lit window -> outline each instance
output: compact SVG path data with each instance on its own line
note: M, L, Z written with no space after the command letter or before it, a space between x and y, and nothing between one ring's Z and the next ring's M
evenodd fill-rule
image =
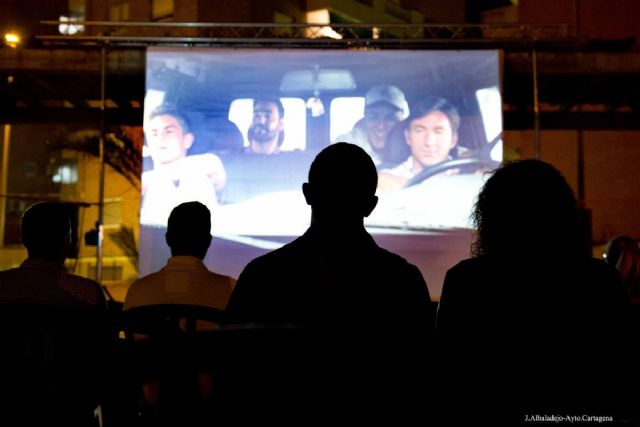
M273 17L273 22L280 24L290 24L294 22L294 18L292 16L276 11L275 10ZM280 36L285 37L289 37L293 36L292 28L288 28L284 27L285 28L280 28L274 29L274 34Z
M334 98L331 102L330 113L330 140L333 141L339 136L351 131L358 121L363 118L365 103L364 97L342 97L338 98Z
M69 11L68 15L60 16L59 19L60 23L59 28L59 32L64 35L73 35L84 31L85 29L84 25L77 25L72 22L85 21L86 17L86 9L84 0L68 0Z
M152 0L152 19L159 19L169 17L174 14L174 0Z
M109 7L109 21L125 21L129 20L130 16L130 11L129 2L125 2L121 3L115 4Z
M52 182L59 184L76 184L78 180L77 161L72 159L64 159L57 167L55 173L52 177Z
M496 87L492 87L481 89L476 91L476 95L482 116L487 142L491 142L501 134L503 128L502 115L502 104L500 90ZM503 147L501 139L492 149L491 156L492 160L502 161L503 153Z
M78 33L83 32L85 28L84 25L76 25L72 24L72 22L80 20L73 17L69 17L61 15L59 18L60 23L59 26L59 30L60 34L67 35L74 35Z
M285 23L283 24L289 23L293 23L293 17L289 15L276 11L274 13L274 23Z
M331 21L329 9L321 9L310 11L306 13L306 22L309 24L329 24ZM307 31L307 37L312 38L327 37L337 39L342 39L342 35L338 33L330 26L323 26L321 27L310 27Z
M490 141L500 134L502 130L502 106L500 93L497 87L493 87L482 89L476 91L476 95L481 112L487 140Z
M111 200L105 200L104 204L103 219L103 226L110 226L110 228L119 227L121 223L121 215L122 203L121 199L115 199Z

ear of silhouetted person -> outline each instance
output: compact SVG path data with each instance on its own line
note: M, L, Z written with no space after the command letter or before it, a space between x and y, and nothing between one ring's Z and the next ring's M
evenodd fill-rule
M59 263L63 263L69 253L71 237L71 222L67 210L64 205L56 203L38 203L28 208L23 214L21 222L21 241L27 250L29 258L46 260Z
M320 152L311 165L309 173L308 182L303 185L303 192L307 202L312 207L312 215L311 226L327 226L343 228L348 226L362 224L363 218L368 216L373 210L378 202L375 194L377 183L377 174L375 166L369 155L361 148L352 144L344 143L336 143L326 148Z
M203 204L199 202L187 202L181 204L174 208L169 216L166 235L166 241L171 250L172 256L194 256L203 259L205 256L211 243L212 237L210 233L211 227L211 215L209 209Z

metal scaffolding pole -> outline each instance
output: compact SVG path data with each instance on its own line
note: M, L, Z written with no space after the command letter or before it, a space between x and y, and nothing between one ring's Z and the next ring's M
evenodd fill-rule
M538 84L537 61L537 53L535 47L532 51L532 64L533 86L533 97L534 119L534 148L535 158L540 160L541 156L540 126L540 114L539 103Z
M106 46L104 42L101 47L101 73L100 92L101 96L100 107L101 113L100 118L99 157L99 186L98 209L98 218L96 222L97 237L96 252L96 281L100 283L102 278L103 236L104 204L105 170L104 148L105 140L105 131L106 83Z
M11 127L10 123L4 125L3 139L1 164L0 173L0 246L4 245L4 239L6 211L6 207L8 195L7 196L8 180L8 172L9 154Z

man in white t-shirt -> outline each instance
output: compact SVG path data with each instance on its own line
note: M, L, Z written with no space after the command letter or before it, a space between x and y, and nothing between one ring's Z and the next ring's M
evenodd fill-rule
M174 107L169 105L161 105L151 113L145 134L148 149L154 165L153 169L142 173L141 210L141 224L164 226L172 209L181 203L189 201L199 201L213 211L218 204L219 196L226 182L226 175L223 164L219 157L211 153L189 156L188 151L194 143L194 136L185 115Z

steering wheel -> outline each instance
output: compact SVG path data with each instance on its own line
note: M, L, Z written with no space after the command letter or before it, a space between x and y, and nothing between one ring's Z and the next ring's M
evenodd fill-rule
M455 169L476 170L481 168L485 168L491 170L495 169L501 162L489 159L476 157L465 157L445 161L424 169L414 177L408 180L404 187L409 187L417 184L433 176L451 169Z
M424 169L415 176L407 181L403 188L415 185L433 176L448 170L457 168L474 171L483 168L490 170L497 168L501 162L490 159L491 150L502 140L502 131L488 143L478 151L476 151L476 156L463 157L444 161Z

